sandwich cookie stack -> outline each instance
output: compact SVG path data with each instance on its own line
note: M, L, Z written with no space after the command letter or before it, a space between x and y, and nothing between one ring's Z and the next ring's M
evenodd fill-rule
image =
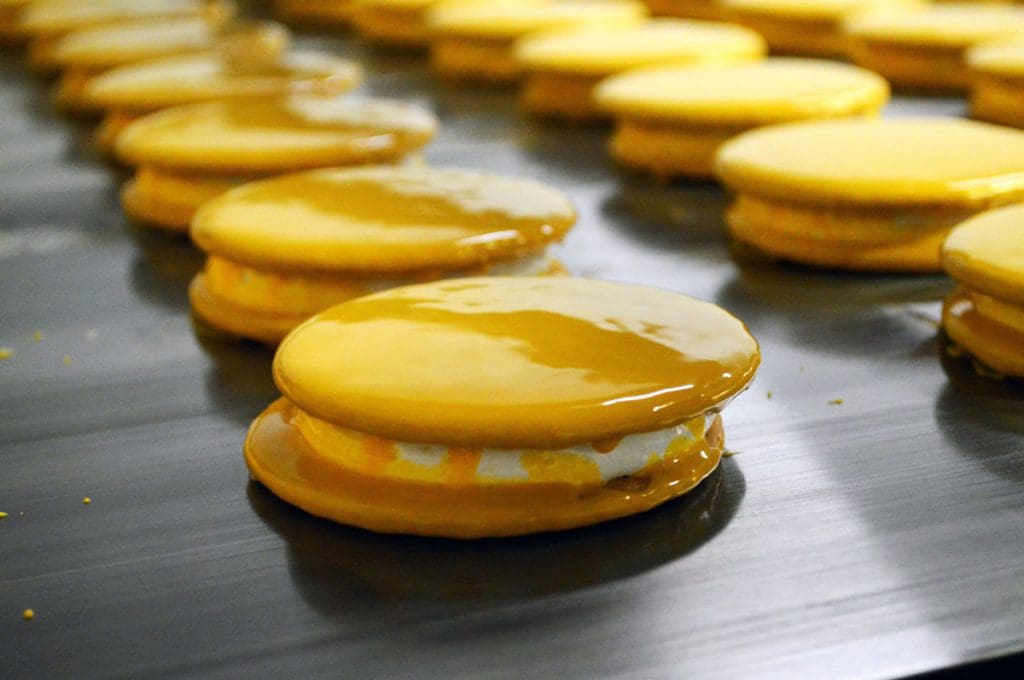
M970 79L964 55L969 48L984 42L1024 36L1024 7L986 3L946 3L903 12L876 12L853 18L845 24L850 58L856 63L879 72L898 88L941 91L963 91L969 87Z
M378 166L361 168L316 170L247 184L206 203L193 219L192 238L209 256L205 267L191 285L190 295L195 316L221 331L274 344L302 321L334 304L388 288L436 279L480 275L540 275L560 272L561 266L546 255L547 245L562 238L575 221L574 207L561 192L531 180L498 176L470 170L416 166Z
M945 301L943 312L943 327L950 340L988 368L1006 376L1024 379L1024 206L1017 205L987 212L966 221L951 232L943 247L942 260L945 271L961 285Z
M971 89L970 96L971 116L979 119L1024 129L1024 39L974 47L966 54Z
M255 102L292 93L305 93L328 96L344 93L358 85L362 77L361 69L352 61L317 52L294 51L279 55L274 40L248 40L241 34L238 40L227 41L219 52L155 60L116 68L90 80L82 91L81 108L106 112L95 142L105 152L112 152L118 135L131 122L149 113L175 106L217 100L247 100Z
M122 205L129 216L145 224L185 232L198 206L235 186L264 177L320 167L396 162L425 145L435 134L437 123L433 115L418 107L394 100L293 95L269 99L228 100L178 107L151 114L132 123L117 137L117 155L123 162L136 168L136 175L122 190Z
M602 116L592 100L593 88L605 77L627 70L664 63L676 65L718 65L754 61L762 58L766 50L765 42L754 32L730 24L674 19L655 19L636 26L608 28L586 27L544 32L524 38L517 43L515 54L520 69L525 75L522 91L523 108L533 114L582 120Z
M787 58L772 58L750 64L696 68L688 67L656 67L626 72L603 81L594 92L597 105L615 117L616 127L611 143L611 155L621 164L662 177L711 177L714 153L727 139L759 126L800 120L875 115L887 103L889 92L886 82L875 74L853 66L819 60Z
M952 226L988 208L1024 200L1024 131L953 118L819 121L772 127L746 133L724 146L716 159L716 174L738 196L728 214L728 227L735 238L779 258L812 265L842 269L907 272L941 272L940 246Z
M191 17L198 17L215 24L222 23L235 15L235 4L230 0L36 0L26 5L18 15L17 31L32 41L29 46L28 61L30 67L41 72L53 71L52 49L62 36L79 29L118 22L145 19L165 19Z
M859 15L880 11L893 11L919 7L925 4L925 0L722 0L722 4L735 20L763 35L774 53L808 56L837 57L845 56L847 51L843 29L843 22Z
M116 67L155 59L204 53L231 55L238 61L245 60L262 64L287 50L290 39L288 32L282 25L271 22L247 24L215 24L201 18L176 18L124 22L73 31L56 42L49 54L49 64L63 71L55 95L55 102L62 110L73 113L88 113L90 108L85 100L85 90L95 77Z
M646 16L644 5L628 0L568 0L557 2L546 0L505 1L501 2L441 4L428 12L427 21L431 35L431 64L436 73L442 77L458 81L476 81L496 83L510 83L518 79L520 72L515 56L514 45L516 40L532 32L582 26L631 26L642 22Z
M253 477L279 497L315 515L376 531L462 538L515 535L572 528L643 512L693 489L717 467L725 445L720 409L751 382L760 360L758 345L740 322L716 306L663 290L582 279L497 277L461 279L393 289L337 305L301 325L283 341L274 360L273 377L284 395L251 425L245 446L245 459Z

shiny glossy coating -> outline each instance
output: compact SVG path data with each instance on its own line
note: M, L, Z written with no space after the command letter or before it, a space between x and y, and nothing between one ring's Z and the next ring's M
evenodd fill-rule
M1000 299L1024 305L1024 206L1017 205L985 212L961 224L950 233L943 247L943 264L949 275L976 290Z
M71 66L102 68L157 57L213 49L221 30L221 26L202 17L183 17L179 18L144 19L80 29L65 35L54 44L51 53L52 62L64 67Z
M722 0L722 4L730 11L735 11L742 15L749 14L768 16L781 19L788 18L799 20L833 20L863 11L887 10L892 11L925 4L922 0Z
M438 123L431 113L414 105L394 100L338 97L291 96L277 99L253 101L229 100L174 108L149 115L130 124L118 137L117 153L124 162L133 165L149 164L209 171L281 172L335 164L339 165L395 159L425 144L433 137Z
M470 170L421 166L399 167L377 166L368 168L332 169L287 176L245 185L205 205L193 220L192 238L202 249L234 260L275 268L362 271L403 271L420 268L468 266L533 250L563 236L575 220L575 210L567 197L556 189L525 178L506 177Z
M281 55L280 50L271 42L255 53L239 44L236 55L232 55L232 44L227 42L222 50L196 55L168 57L117 67L94 78L85 87L83 98L89 105L106 109L146 112L168 107L226 98L263 98L305 93L321 95L338 94L350 90L360 82L362 75L360 67L352 61L313 51L294 51Z
M936 204L954 207L986 206L996 202L1012 202L1024 196L1024 133L1017 130L954 118L907 118L884 120L813 121L751 131L727 143L717 154L716 175L734 190L806 202L837 201L864 204Z
M763 39L753 31L731 24L670 19L654 19L639 25L609 28L576 28L559 31L548 31L521 39L516 45L516 59L527 70L566 72L576 74L608 74L658 63L698 64L733 63L755 60L763 56L767 49Z
M966 59L968 66L974 71L1001 77L1019 78L1024 77L1024 38L1018 40L1002 41L980 45L971 49L967 52Z
M716 306L662 290L581 279L475 278L406 287L355 300L330 309L299 327L283 342L275 359L275 380L282 391L303 410L345 427L404 441L533 448L590 441L666 427L716 408L747 386L760 362L757 344L740 322Z
M61 34L79 28L113 22L141 18L230 15L234 13L234 3L229 0L208 3L203 0L106 0L102 2L44 2L30 3L19 13L18 22L19 30L27 34L38 36Z
M846 32L857 38L880 43L918 45L939 48L963 48L986 40L1003 39L1024 34L1024 8L1006 4L977 2L973 3L950 3L926 5L919 9L903 12L884 12L870 13L851 18L845 25Z
M857 67L818 60L791 58L771 58L759 62L729 66L716 66L698 69L683 67L654 67L627 72L605 80L596 88L595 97L599 106L617 116L628 116L686 123L701 123L708 126L749 125L817 117L847 116L877 111L887 101L889 92L886 82L878 75Z
M641 3L630 0L567 0L560 2L537 0L521 0L512 2L474 3L456 3L439 6L428 11L427 24L435 35L470 37L492 40L510 40L534 31L563 28L575 25L607 26L636 24L646 16L646 10Z

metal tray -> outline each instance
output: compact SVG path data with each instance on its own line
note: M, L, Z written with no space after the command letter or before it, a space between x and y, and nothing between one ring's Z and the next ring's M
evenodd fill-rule
M0 509L9 515L0 521L0 677L210 676L503 677L884 677L928 671L1024 651L1024 389L979 378L942 352L935 323L948 282L941 276L856 276L781 265L729 246L720 219L728 197L714 184L662 184L614 170L604 150L609 130L540 124L518 115L513 92L453 89L433 81L420 59L381 55L346 39L305 39L363 60L370 92L418 100L440 114L444 127L426 160L532 176L565 189L579 206L580 221L558 252L576 274L662 286L720 303L746 321L763 345L764 365L754 385L726 411L727 440L735 454L696 492L647 515L579 531L510 540L465 543L374 535L314 519L280 502L249 480L239 451L248 422L277 395L268 374L270 350L197 336L190 323L185 287L202 260L184 239L128 226L116 205L119 177L88 153L88 126L54 117L41 86L8 55L0 66L0 339L17 354L0 364ZM900 99L889 113L963 113L959 101Z

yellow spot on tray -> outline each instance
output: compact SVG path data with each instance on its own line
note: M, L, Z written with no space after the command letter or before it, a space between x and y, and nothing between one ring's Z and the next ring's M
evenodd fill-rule
M0 512L0 519L5 518L8 516L8 513L4 512Z
M22 615L23 619L27 621L33 619L35 615L34 609L28 608L23 611Z
M4 360L9 359L14 356L15 353L13 349L8 348L4 347L0 347L0 360Z
M768 399L772 399L773 395L773 392L771 391L767 391L766 394L766 398Z
M69 354L65 354L63 358L63 363L66 365L71 365L72 361L73 361L71 356Z
M36 330L33 334L33 339L36 341L40 341L43 339L44 335L42 331L40 330Z
M87 496L82 499L82 503L86 505L88 505L92 502L90 497Z
M828 401L829 406L830 405L842 405L844 402L844 400L840 398L836 399L833 399Z

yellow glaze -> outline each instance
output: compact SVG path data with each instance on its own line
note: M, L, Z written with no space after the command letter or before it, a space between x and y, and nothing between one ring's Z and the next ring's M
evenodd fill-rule
M980 73L996 77L1004 77L1010 79L1024 79L1024 39L987 43L972 48L967 52L966 59L969 66L973 72Z
M351 18L353 0L273 0L274 14L289 22L318 25L341 26L347 25Z
M320 95L340 94L354 88L361 81L361 69L353 62L317 52L295 51L282 55L270 45L255 54L229 39L221 51L187 56L168 57L114 68L94 78L85 85L82 100L89 107L122 112L144 113L174 106L218 99L260 99L294 93L310 93Z
M210 2L205 0L94 0L87 2L30 2L18 14L19 30L24 34L39 37L54 37L81 28L120 21L145 18L163 18L197 16L206 17L214 21L222 21L235 13L234 3L227 0Z
M751 31L727 24L671 19L655 19L634 27L600 28L587 27L544 32L521 39L516 45L515 54L519 69L527 73L522 92L523 108L531 113L581 119L601 116L592 100L593 88L606 76L630 69L661 63L700 65L737 63L761 59L766 48L762 39Z
M737 193L811 204L838 203L877 206L918 205L977 210L1024 199L1024 132L976 122L949 118L906 118L875 120L810 121L750 131L725 144L716 157L716 175Z
M943 247L943 264L948 274L974 291L1018 305L1024 305L1024 206L1011 206L983 213L963 223L951 232Z
M943 309L943 326L950 339L989 368L1006 375L1020 378L1024 376L1024 331L1019 327L1015 328L998 317L994 318L984 313L982 306L978 305L974 294L963 288L959 288L946 299ZM1024 307L1017 305L1014 310L1017 321L1024 317Z
M924 4L921 8L903 12L874 12L853 17L846 24L845 29L853 38L888 44L921 47L948 48L966 48L984 41L1007 38L1024 33L1024 8L1003 4L978 2L980 3L962 3Z
M313 514L379 532L404 533L455 538L473 538L516 535L578 527L648 510L695 487L719 465L725 438L719 417L707 435L695 441L681 438L672 442L662 457L634 475L604 483L585 464L551 451L522 452L521 459L536 458L536 464L523 460L529 475L524 481L497 482L480 477L475 470L481 454L478 449L450 446L441 468L428 474L394 457L394 441L336 427L327 449L319 448L310 442L317 422L286 399L278 400L253 423L245 444L245 459L253 476L281 498Z
M628 0L566 0L555 2L548 0L498 1L495 2L439 4L428 12L427 22L433 35L506 41L515 39L533 31L566 28L572 26L611 26L637 24L647 15L642 4Z
M151 165L183 171L260 174L278 173L321 166L361 164L396 160L426 144L436 131L436 119L428 112L416 106L392 100L362 98L297 96L266 100L228 100L173 108L146 116L129 125L118 137L117 150L120 159L130 165Z
M683 67L655 67L628 72L608 79L597 88L595 96L599 105L616 116L686 123L698 126L749 126L809 118L860 115L877 112L888 100L888 88L884 80L870 72L848 65L809 59L771 58L756 63L695 69Z
M287 48L290 39L286 29L278 24L267 22L250 26L214 27L201 19L183 19L128 22L75 31L61 39L54 51L53 60L64 69L55 94L56 103L63 110L73 112L101 111L104 107L89 97L89 88L96 77L112 68L163 57L209 52L206 58L212 62L222 59L235 63L247 62L250 66L234 80L226 76L219 82L209 82L211 91L193 101L220 96L212 92L220 84L224 96L233 96L232 87L236 88L240 96L260 88L252 64L276 58ZM188 88L175 91L175 97L197 92L201 77L187 79ZM336 70L324 78L342 76ZM353 69L352 65L345 63L346 68Z
M875 11L887 11L918 7L925 4L920 0L723 0L723 5L739 22L763 35L774 52L815 56L839 56L846 53L842 30L842 21L860 13Z
M662 290L572 278L492 278L461 279L395 289L338 305L300 326L283 341L274 363L275 380L286 396L308 413L341 426L404 441L476 446L540 448L607 439L629 433L661 429L700 415L725 402L746 386L760 361L757 345L741 323L716 306Z
M142 19L80 29L64 36L54 43L51 53L52 63L66 69L70 67L103 69L152 58L210 50L214 48L222 27L201 17L184 17L165 19Z
M969 73L965 61L966 49L984 42L1024 36L1024 8L1007 5L980 3L946 3L915 11L886 13L882 12L857 17L845 23L849 55L858 64L878 71L898 87L938 90L963 90L969 86Z
M528 253L563 237L577 217L571 202L562 192L532 180L450 168L398 166L323 170L287 176L243 186L204 206L195 219L191 236L202 249L236 261L280 269L309 269L358 272L398 272L429 268L463 268Z
M752 31L729 24L671 19L656 19L634 26L570 28L559 31L548 31L521 39L516 45L516 58L526 71L553 72L575 75L604 76L626 70L659 63L688 64L733 63L757 60L765 53L766 47L762 38Z
M514 54L515 39L536 31L561 29L576 26L631 26L643 21L646 12L641 4L627 0L566 0L560 3L544 0L499 1L483 3L442 3L428 11L426 20L431 36L431 65L440 76L460 80L477 80L495 82L511 82L521 74Z
M126 184L121 193L121 205L130 218L148 225L187 233L193 215L201 205L251 178L236 176L205 175L170 172L158 167L141 166L135 177Z
M660 16L712 20L728 20L732 17L719 0L643 0L652 15Z
M964 212L939 208L876 208L838 204L809 205L766 199L742 193L727 213L728 228L734 237L778 258L824 267L871 271L934 272L941 270L940 253L942 242L949 229L965 217Z

